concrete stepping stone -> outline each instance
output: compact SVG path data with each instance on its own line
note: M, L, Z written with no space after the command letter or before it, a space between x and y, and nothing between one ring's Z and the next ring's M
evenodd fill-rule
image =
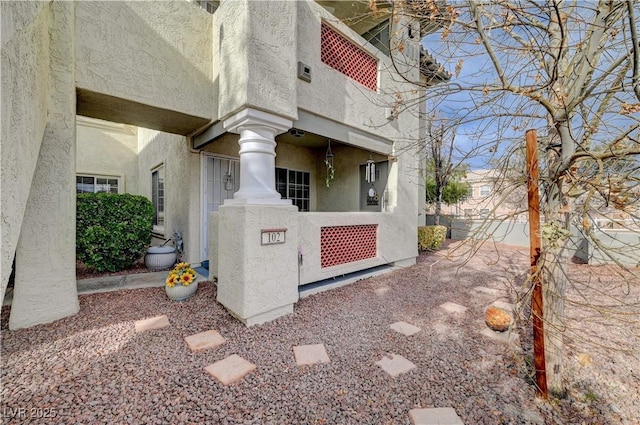
M473 288L473 291L479 292L484 294L496 296L502 295L502 291L498 289L490 288L482 286L477 286Z
M225 340L217 331L213 330L209 330L201 333L188 336L184 338L189 348L193 351L200 351L211 348L215 348L223 344Z
M294 346L293 349L296 362L299 366L316 364L321 363L326 363L330 362L330 360L323 344L317 344L311 345Z
M453 408L427 408L423 409L413 409L408 412L413 425L464 425L464 424Z
M141 320L135 321L135 332L139 333L151 330L161 329L170 326L168 318L165 314L160 316L158 316Z
M514 304L502 301L494 301L491 305L505 310L509 312L513 312L514 310Z
M390 325L390 328L394 330L407 336L409 336L413 335L418 332L421 331L421 328L415 326L410 324L403 321L401 321Z
M468 308L461 305L454 303L450 302L446 302L442 304L439 307L443 309L449 313L457 313L464 314Z
M384 357L375 364L380 366L384 371L393 377L396 377L403 373L405 373L413 369L418 367L407 359L400 355L392 354L391 353L391 357Z
M229 385L242 379L246 375L256 369L255 365L235 354L208 366L205 369L210 375L225 385Z
M515 341L518 336L516 332L510 331L508 330L504 332L500 332L494 331L486 326L480 333L485 336L497 341L509 344L510 343Z

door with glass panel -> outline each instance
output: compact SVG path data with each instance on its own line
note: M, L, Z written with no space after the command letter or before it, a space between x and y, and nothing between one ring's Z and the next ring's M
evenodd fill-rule
M202 186L203 200L202 204L201 255L201 261L208 260L209 230L209 213L218 211L219 206L223 204L225 199L229 199L233 198L233 194L239 190L240 168L239 160L214 156L202 153Z

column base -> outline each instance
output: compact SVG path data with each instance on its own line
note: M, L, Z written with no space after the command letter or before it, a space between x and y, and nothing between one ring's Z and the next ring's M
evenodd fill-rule
M259 325L272 321L276 319L293 313L294 304L290 304L265 312L261 313L248 317L242 317L236 313L229 309L225 307L229 313L237 319L248 327Z

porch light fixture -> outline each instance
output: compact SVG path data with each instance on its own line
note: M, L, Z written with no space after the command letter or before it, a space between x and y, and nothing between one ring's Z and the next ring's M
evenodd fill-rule
M330 181L334 179L335 174L335 170L333 164L334 155L331 150L331 139L328 139L328 146L325 157L324 163L327 169L327 173L325 181L327 189L330 185Z

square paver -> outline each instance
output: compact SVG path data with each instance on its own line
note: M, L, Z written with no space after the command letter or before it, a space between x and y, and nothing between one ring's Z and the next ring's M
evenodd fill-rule
M489 327L485 327L480 333L485 336L486 336L497 341L503 342L508 344L516 340L517 336L517 333L512 331L498 332L488 328Z
M299 366L330 362L330 360L323 344L316 344L314 345L310 345L294 346L293 348L296 362Z
M513 312L514 310L514 304L502 301L494 301L491 305L505 310L509 312Z
M141 320L135 321L135 332L139 333L151 330L161 329L170 326L168 318L165 314L160 316L158 316Z
M192 351L199 351L211 348L215 348L223 344L225 340L217 331L213 330L208 330L200 333L188 336L184 338L187 344Z
M417 366L407 359L400 355L392 354L391 353L391 357L384 357L375 364L380 366L383 370L393 377L397 377L399 375L415 368L417 368Z
M244 359L236 354L235 354L208 366L205 369L208 373L223 384L228 385L240 380L246 375L256 369L255 365Z
M477 286L473 288L474 291L479 292L484 294L498 296L502 294L502 291L498 290L499 289L490 288L482 286Z
M391 329L392 329L407 336L409 336L413 335L418 332L421 331L421 328L415 326L405 322L401 321L390 325Z
M439 307L443 309L449 313L458 313L463 314L466 312L467 308L461 305L454 303L450 302L446 302L442 304Z
M427 408L423 409L413 409L408 412L413 425L464 425L464 424L453 408Z

